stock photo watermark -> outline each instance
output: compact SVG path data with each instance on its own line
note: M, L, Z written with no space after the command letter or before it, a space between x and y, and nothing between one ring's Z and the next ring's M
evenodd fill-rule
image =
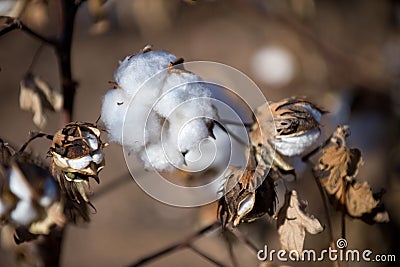
M368 249L361 250L357 249L347 249L348 244L346 239L341 238L336 241L337 250L331 247L318 251L311 249L305 249L300 252L296 250L287 251L282 249L278 250L273 249L269 250L268 246L264 244L264 248L259 250L257 254L258 261L272 261L276 260L282 262L286 262L290 261L297 262L319 262L328 261L351 262L396 262L396 255L392 254L375 254L372 250Z

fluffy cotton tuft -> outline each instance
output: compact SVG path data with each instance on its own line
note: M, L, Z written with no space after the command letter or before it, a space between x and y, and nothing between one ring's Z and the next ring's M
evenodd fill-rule
M101 117L109 134L109 139L122 145L130 152L134 151L144 163L146 169L154 169L160 171L170 171L177 167L181 167L185 162L184 155L192 150L197 149L201 141L210 136L210 126L217 115L212 103L210 90L200 77L193 73L173 67L170 63L176 60L175 56L164 51L150 51L127 57L121 62L114 75L117 89L112 89L104 95Z

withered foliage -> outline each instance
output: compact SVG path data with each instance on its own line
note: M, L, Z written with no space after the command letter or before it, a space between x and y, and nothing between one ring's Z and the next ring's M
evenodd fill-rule
M321 224L318 219L317 219L305 212L307 206L306 202L299 200L297 192L293 189L291 192L287 192L285 196L285 200L284 204L278 213L277 223L280 243L282 248L288 251L295 250L301 253L303 249L305 236L306 231L311 234L317 234L323 231L324 228Z
M61 94L53 89L48 83L41 78L29 72L25 75L23 79L20 83L20 87L19 104L22 110L30 111L34 114L33 119L34 124L39 128L43 128L46 124L46 111L57 111L61 110L63 102L63 98Z
M338 126L336 130L332 136L330 145L324 149L318 165L315 168L315 173L321 182L328 196L330 201L337 209L345 211L348 216L360 219L370 224L389 221L389 216L385 209L381 199L382 193L373 194L368 182L359 182L356 178L359 168L363 162L361 153L358 149L346 147L346 137L350 134L348 126Z
M311 103L297 98L290 98L271 104L271 108L267 105L260 106L255 112L258 120L252 125L249 135L251 145L248 164L244 170L232 167L226 172L226 182L224 188L225 193L219 204L219 215L224 225L231 223L235 227L242 222L250 222L266 214L274 215L276 206L276 199L275 182L285 174L295 175L293 166L284 159L283 155L300 154L318 138L320 131L320 121L323 111ZM279 143L282 149L275 152L275 148Z

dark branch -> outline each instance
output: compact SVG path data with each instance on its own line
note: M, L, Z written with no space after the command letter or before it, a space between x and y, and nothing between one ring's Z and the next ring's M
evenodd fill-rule
M201 229L182 240L168 247L154 253L150 255L140 259L129 266L134 267L143 265L159 258L165 255L190 246L192 242L201 237L208 232L209 232L221 227L221 223L219 221L215 221L215 222Z
M0 30L0 36L4 35L16 29L18 29L36 38L41 41L50 45L56 45L56 40L53 40L43 36L30 28L26 25L20 20L19 19L7 16L0 16L0 21L3 21L2 25L5 27Z
M222 267L225 267L226 265L221 263L218 261L212 258L208 255L201 251L192 245L190 244L186 247L188 247L197 254L214 264L214 265Z

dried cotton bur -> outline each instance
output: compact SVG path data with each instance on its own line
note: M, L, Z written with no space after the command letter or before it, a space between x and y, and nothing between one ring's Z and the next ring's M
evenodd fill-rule
M383 194L383 190L378 193L373 193L367 182L359 182L356 178L359 168L363 162L360 150L353 148L348 148L346 144L346 139L350 132L349 127L340 125L332 135L329 146L323 150L319 163L315 168L315 174L321 181L323 187L328 196L331 203L338 209L343 211L351 217L360 219L369 224L380 223L389 221L389 215L385 209L381 199Z
M318 139L320 132L320 121L323 111L315 105L307 101L296 98L290 98L279 102L261 106L254 112L258 121L254 123L249 134L251 145L249 162L244 170L232 167L225 173L227 180L224 187L226 193L219 203L219 215L224 225L231 223L235 227L241 222L250 222L266 214L273 216L275 212L277 197L275 189L275 181L281 178L283 174L294 174L294 168L282 157L301 154Z
M58 179L61 187L71 199L79 203L83 201L91 205L86 193L86 187L90 188L88 179L93 178L99 184L98 174L104 167L105 162L102 149L107 145L101 141L100 136L101 132L95 124L80 122L73 122L68 124L54 135L52 144L49 150L49 154L51 157L51 166L53 173Z
M47 235L55 227L62 228L65 222L64 209L64 204L61 198L58 184L49 171L33 162L30 156L24 153L16 153L1 140L0 144L1 148L1 165L0 188L0 217L2 221L14 227L15 229L14 239L17 244L34 239L39 235Z
M211 92L201 78L194 73L184 70L181 64L183 60L165 51L152 51L150 46L146 46L140 53L125 58L120 64L114 75L113 89L109 90L104 97L103 101L101 118L105 125L109 134L109 139L122 145L127 151L136 153L143 162L146 169L160 171L175 171L175 166L180 167L186 164L185 155L197 149L199 142L206 138L212 137L213 120L218 117L210 99ZM128 133L122 141L123 126Z

